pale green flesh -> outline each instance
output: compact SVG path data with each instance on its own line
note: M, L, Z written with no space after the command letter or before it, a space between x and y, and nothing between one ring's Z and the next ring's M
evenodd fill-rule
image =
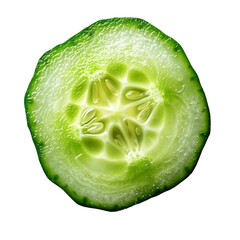
M207 105L198 80L190 80L196 76L183 52L174 50L175 43L169 38L164 37L160 31L148 29L149 24L143 21L147 28L138 29L134 23L117 24L113 21L105 27L100 23L92 26L93 37L89 34L83 34L76 38L74 44L67 42L41 59L34 80L25 97L34 101L27 108L28 120L35 143L42 142L41 155L41 162L45 171L50 179L58 178L55 182L69 193L72 198L82 204L106 209L110 209L115 205L124 208L153 195L156 190L163 191L165 187L171 186L185 178L185 168L193 169L204 144L200 133L208 133L209 129ZM83 203L81 199L88 199L88 203Z

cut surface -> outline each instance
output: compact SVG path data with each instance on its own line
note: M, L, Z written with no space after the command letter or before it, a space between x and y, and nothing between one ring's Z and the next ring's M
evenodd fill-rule
M62 188L73 200L82 205L108 210L117 210L126 208L163 192L173 187L183 180L193 171L201 152L210 132L210 116L205 96L196 74L179 44L145 21L140 19L128 18L116 18L99 21L95 23L64 43L45 53L39 61L34 75L25 96L25 104L28 124L43 168L48 178Z

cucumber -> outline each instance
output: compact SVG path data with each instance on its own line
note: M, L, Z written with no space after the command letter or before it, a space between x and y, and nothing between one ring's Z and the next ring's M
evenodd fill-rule
M111 211L115 211L126 208L150 198L172 188L182 181L193 171L210 132L210 114L205 95L201 86L197 75L190 64L181 46L174 40L144 20L133 18L113 18L96 22L68 40L47 52L40 58L33 77L25 95L25 107L28 125L43 169L47 177L66 192L75 202L81 205Z

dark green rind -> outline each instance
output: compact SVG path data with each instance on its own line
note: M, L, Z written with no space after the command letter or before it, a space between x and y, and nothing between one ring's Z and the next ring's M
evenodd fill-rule
M158 29L145 21L141 19L131 18L115 18L111 19L101 20L91 25L80 32L65 42L46 52L40 59L38 63L32 79L29 85L25 95L24 102L26 112L27 120L27 124L31 134L34 144L36 148L40 163L48 179L65 191L76 203L86 207L97 208L104 210L111 211L116 211L121 210L127 208L151 198L171 189L187 178L193 171L197 163L202 151L205 144L209 136L211 123L209 109L205 95L201 87L198 77L196 73L192 67L185 53L180 44L168 36L163 33ZM76 44L78 39L82 35L87 35L91 37L95 34L91 29L96 26L104 26L105 24L110 23L131 23L136 24L139 29L146 27L146 26L153 30L161 33L162 39L169 39L175 46L175 51L181 53L189 64L189 68L193 73L191 80L196 82L195 83L199 88L198 94L202 97L202 101L205 102L205 106L204 113L206 117L206 124L207 128L205 132L200 133L202 139L202 143L197 150L194 158L191 162L193 166L186 167L182 176L176 179L170 184L158 189L153 189L153 191L147 195L143 196L139 196L135 201L127 204L119 205L105 205L93 203L85 197L81 197L79 196L67 186L62 184L58 176L51 173L51 170L46 167L44 163L44 143L37 139L34 134L35 125L31 118L31 106L35 102L29 97L34 86L37 86L37 82L35 80L38 76L38 72L51 61L51 55L55 52L68 46L72 46Z

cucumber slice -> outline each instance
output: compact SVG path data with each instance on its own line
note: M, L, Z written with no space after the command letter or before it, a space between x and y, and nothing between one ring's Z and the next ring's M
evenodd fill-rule
M181 47L178 43L144 20L133 18L114 18L96 22L64 43L57 46L43 55L39 61L25 96L25 105L28 125L43 169L49 179L60 187L77 203L86 206L112 211L123 209L150 198L174 187L188 176L194 168L210 132L210 115L206 99L198 78Z

